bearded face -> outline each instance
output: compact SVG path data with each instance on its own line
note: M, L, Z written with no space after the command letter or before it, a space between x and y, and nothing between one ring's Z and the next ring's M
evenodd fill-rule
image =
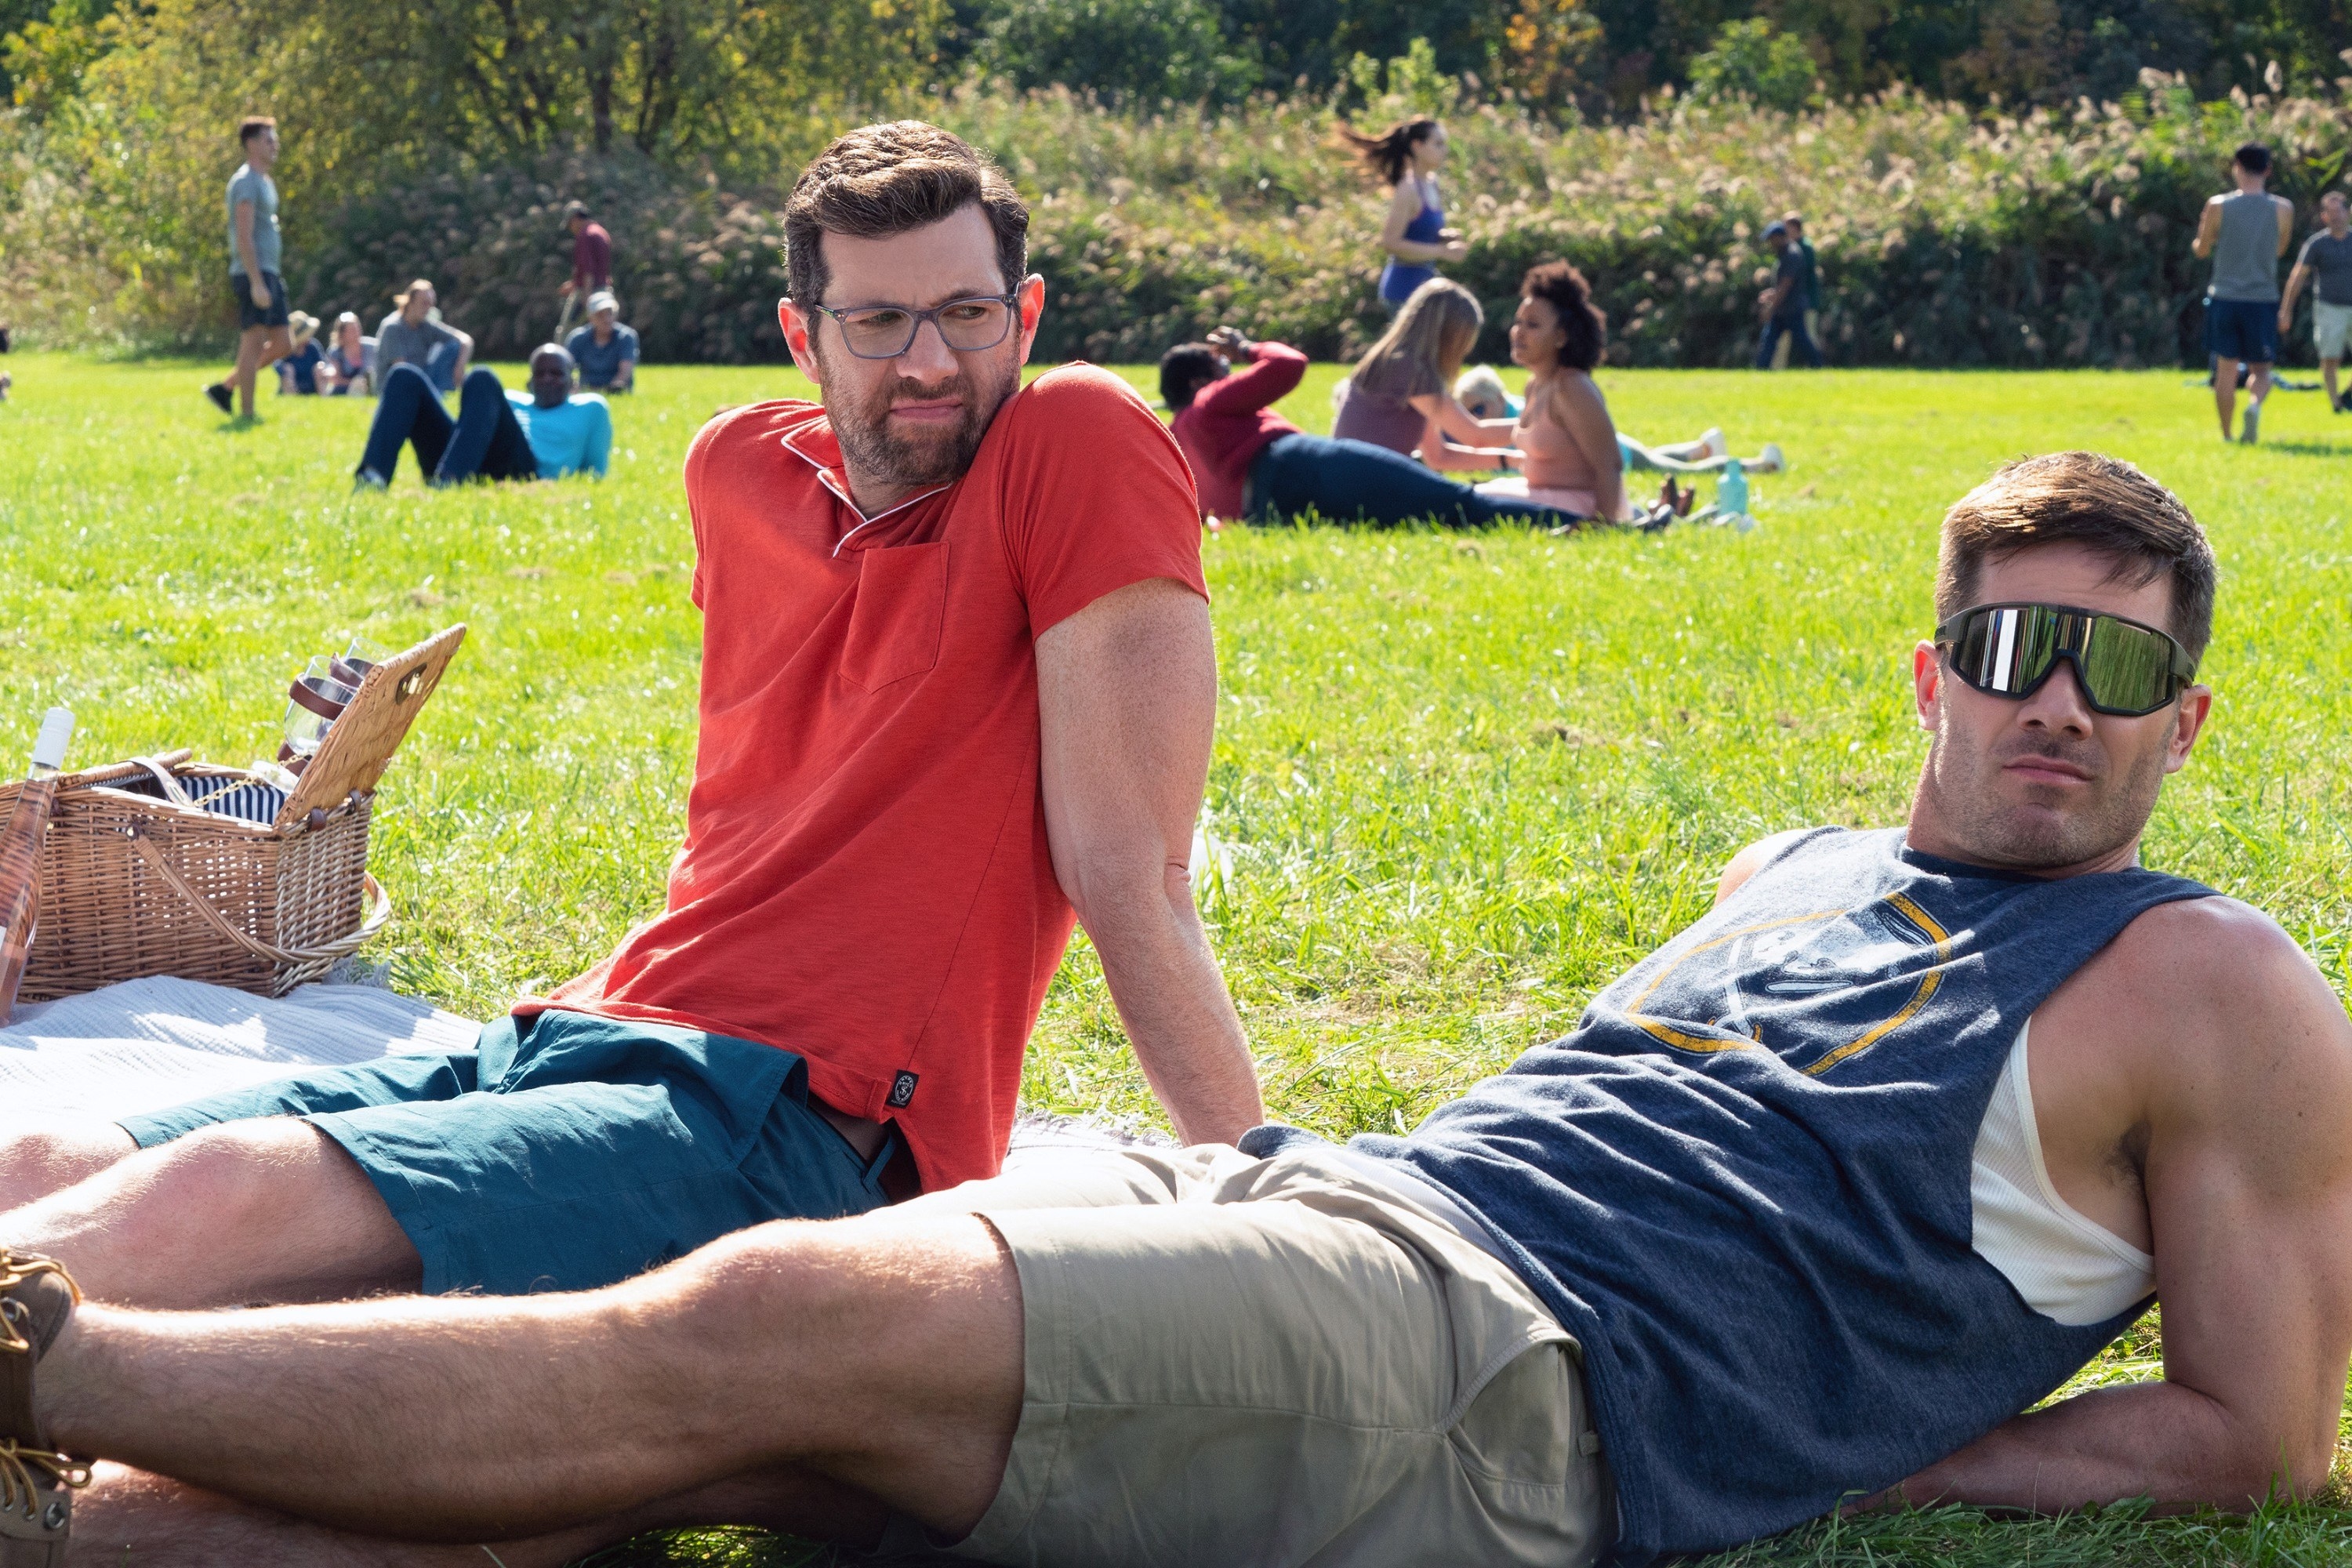
M839 359L853 357L838 348L821 350L825 410L849 469L860 479L898 488L922 488L950 482L969 468L996 412L1019 386L1020 363L999 351L961 355L959 372L941 382L926 382L895 373L872 386L860 387L835 372ZM933 404L949 399L960 405L950 418L916 422L892 414L902 404Z

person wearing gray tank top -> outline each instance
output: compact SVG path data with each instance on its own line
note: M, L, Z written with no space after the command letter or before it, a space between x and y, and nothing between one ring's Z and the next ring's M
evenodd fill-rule
M2202 211L2193 252L2214 262L2206 304L2208 349L2214 359L2214 394L2222 438L2231 439L2240 366L2251 367L2250 397L2238 439L2248 446L2257 441L2261 409L2272 385L2271 368L2277 357L2278 263L2292 239L2293 204L2265 191L2272 156L2264 145L2250 142L2237 149L2230 169L2237 189L2210 198Z

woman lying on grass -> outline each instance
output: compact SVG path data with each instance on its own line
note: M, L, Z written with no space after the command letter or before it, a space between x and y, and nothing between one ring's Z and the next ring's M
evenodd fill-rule
M1620 430L1616 438L1624 469L1629 472L1650 471L1678 474L1719 473L1733 460L1726 436L1720 426L1712 426L1692 440L1650 447ZM1470 415L1483 423L1505 419L1515 426L1522 410L1522 401L1510 395L1497 371L1484 364L1468 367L1454 381L1454 396ZM1785 469L1785 458L1777 443L1768 442L1757 456L1738 460L1747 474L1778 473Z

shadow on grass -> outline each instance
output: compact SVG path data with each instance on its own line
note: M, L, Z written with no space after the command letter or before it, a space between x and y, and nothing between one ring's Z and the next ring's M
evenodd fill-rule
M2251 1563L2311 1565L2352 1562L2352 1509L2318 1503L2273 1504L2244 1516L2207 1512L2156 1518L2144 1500L2055 1518L2014 1519L1959 1507L1863 1518L1825 1519L1727 1552L1686 1562L1689 1568L2011 1568L2027 1562L2038 1568L2233 1568ZM677 1568L687 1563L719 1568L856 1568L880 1559L755 1531L701 1531L641 1538L581 1561L573 1568ZM948 1564L961 1560L941 1556L923 1559L891 1558L891 1564Z
M2321 440L2277 440L2260 443L2260 449L2304 457L2341 458L2352 454L2352 440L2342 442Z

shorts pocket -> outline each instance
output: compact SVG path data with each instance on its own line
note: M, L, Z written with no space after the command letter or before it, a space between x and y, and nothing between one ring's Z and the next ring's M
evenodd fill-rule
M852 685L869 692L930 670L937 663L943 630L949 544L942 542L866 551L859 554L859 577L842 662L842 673Z

